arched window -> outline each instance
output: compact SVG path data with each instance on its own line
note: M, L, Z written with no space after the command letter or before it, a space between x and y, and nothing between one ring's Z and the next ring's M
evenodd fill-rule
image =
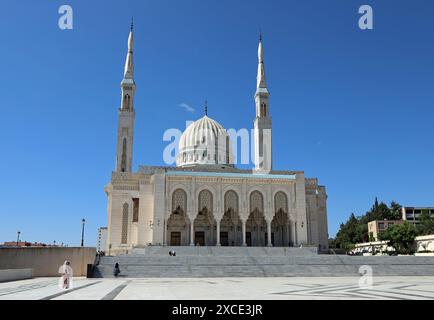
M224 196L224 208L225 212L226 212L231 210L238 213L238 196L236 192L232 190L230 190L226 192Z
M267 117L266 103L263 102L261 105L261 116L265 117L266 115Z
M208 190L202 190L199 194L199 207L198 205L199 211L202 211L206 209L208 212L212 212L213 210L213 200L212 193Z
M178 189L173 192L172 199L172 213L186 213L187 211L187 196L186 192L182 189Z
M280 211L284 213L288 213L288 202L287 197L285 193L281 191L280 191L275 194L274 202L275 208L275 213L277 213Z
M130 98L129 94L126 94L124 97L124 109L129 110L130 108Z
M126 171L127 155L126 157L127 149L127 142L125 137L123 140L122 152L121 163L121 172L125 172Z
M129 207L128 203L124 203L123 205L122 220L121 239L121 244L127 244L128 238L128 215Z
M259 212L263 213L264 211L264 207L263 198L262 194L258 191L253 191L250 195L250 212L252 212L256 210Z

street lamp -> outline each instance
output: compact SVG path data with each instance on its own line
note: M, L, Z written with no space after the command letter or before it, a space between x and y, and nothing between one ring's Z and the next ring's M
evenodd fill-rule
M17 243L16 243L18 247L19 243L19 237L21 232L19 231L17 231Z
M82 234L81 243L81 247L85 246L84 245L84 230L85 222L86 222L84 218L82 220Z

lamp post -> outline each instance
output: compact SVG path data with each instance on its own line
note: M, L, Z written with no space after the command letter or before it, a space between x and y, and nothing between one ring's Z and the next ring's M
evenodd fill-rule
M18 246L19 245L19 241L20 233L22 232L18 231L17 232L17 241L16 245Z
M82 222L82 234L81 243L81 247L85 246L84 245L84 232L85 220L83 217Z

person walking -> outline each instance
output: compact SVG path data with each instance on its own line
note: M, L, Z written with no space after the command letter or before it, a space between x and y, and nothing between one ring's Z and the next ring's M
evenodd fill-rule
M62 275L59 280L59 287L64 290L66 290L72 287L72 283L73 271L68 260L66 260L63 265L59 267L58 273L62 274Z
M113 273L116 278L120 273L120 270L118 262L117 264L116 262Z

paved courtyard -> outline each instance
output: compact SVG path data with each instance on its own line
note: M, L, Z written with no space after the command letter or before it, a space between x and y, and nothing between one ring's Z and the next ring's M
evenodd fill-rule
M58 278L40 278L4 283L0 283L0 300L18 299L35 300L131 300L139 299L150 300L202 300L261 299L265 300L298 299L334 299L434 299L434 277L375 277L371 287L359 287L359 277L315 277L305 278L301 277L287 278L201 278L177 279L169 278L125 279L97 279L75 278L72 289L65 291L60 290L58 286Z

